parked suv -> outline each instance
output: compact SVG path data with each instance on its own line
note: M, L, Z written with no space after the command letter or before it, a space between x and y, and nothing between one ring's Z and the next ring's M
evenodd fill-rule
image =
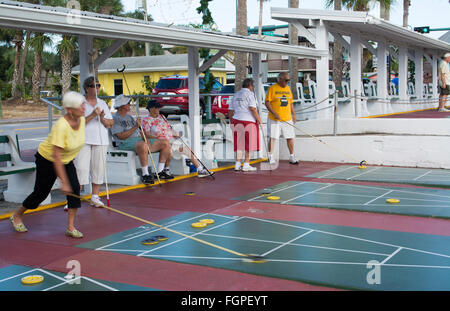
M161 77L153 91L153 95L160 95L161 97L154 98L163 106L160 110L162 114L188 114L189 105L187 96L180 97L164 96L165 95L177 95L179 94L188 95L188 77L186 76L174 75L176 76ZM211 94L219 93L223 85L216 80L213 85L213 89L211 90ZM205 111L205 106L206 98L200 95L201 115L203 115ZM200 91L204 89L203 77L200 77ZM213 101L214 97L210 100Z
M221 90L218 96L216 96L213 102L212 107L212 113L214 114L218 112L223 113L227 118L228 116L229 104L231 104L231 101L233 97L234 96L228 94L233 94L235 93L235 85L233 84L226 84ZM264 90L264 94L266 94L271 84L263 84ZM262 107L264 109L265 109L264 100L264 98L261 99ZM222 94L227 94L229 95L220 95Z
M233 97L232 95L220 95L223 94L233 94L235 93L234 84L226 84L221 90L218 96L215 97L212 106L212 113L214 114L219 112L224 114L226 116L228 115L228 111L229 105L230 104Z

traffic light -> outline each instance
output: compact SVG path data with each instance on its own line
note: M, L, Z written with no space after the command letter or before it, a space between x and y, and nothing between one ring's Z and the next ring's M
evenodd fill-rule
M414 31L416 31L420 33L425 34L430 33L430 27L428 26L425 26L421 27L416 27L415 26Z

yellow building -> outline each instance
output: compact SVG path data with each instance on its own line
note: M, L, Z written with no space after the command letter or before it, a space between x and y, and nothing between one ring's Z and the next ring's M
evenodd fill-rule
M187 69L188 59L187 54L175 54L172 55L145 56L112 58L107 59L98 69L98 78L101 85L101 89L109 96L116 96L122 94L128 94L128 87L131 94L143 92L145 95L149 95L144 84L144 79L148 78L152 82L158 82L160 78L172 75L188 75L188 67ZM210 68L212 73L220 83L225 84L227 72L234 72L234 66L222 57ZM77 66L72 69L72 74L78 76L78 81L80 74L80 66ZM125 66L124 72L126 81L123 81L123 74L116 71L121 69Z

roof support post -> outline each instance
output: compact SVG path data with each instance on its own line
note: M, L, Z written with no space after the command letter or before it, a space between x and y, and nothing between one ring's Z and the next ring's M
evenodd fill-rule
M188 47L188 78L189 112L191 140L191 148L195 155L202 159L203 155L201 151L201 118L200 114L199 77L198 71L199 65L199 49L196 47Z
M327 55L322 57L316 61L316 81L317 85L316 100L317 102L324 101L316 107L318 109L324 108L329 105L329 101L324 99L326 99L329 97L329 52ZM329 50L329 36L327 28L324 23L321 22L316 25L316 48L323 50ZM320 119L330 118L332 114L332 109L325 109L317 112L317 118Z
M439 97L438 92L438 58L436 55L432 55L432 90L433 98L437 98Z
M423 99L424 88L423 87L423 50L419 49L415 50L415 84L416 98L420 100Z
M377 89L378 97L382 100L388 100L387 76L388 78L387 63L387 45L385 40L379 40L377 50Z
M361 96L362 90L361 88L362 82L361 74L362 70L361 68L362 54L361 36L355 33L351 35L350 54L350 82L351 96ZM361 100L358 98L356 98L355 101L357 103L354 108L355 108L355 116L358 117L362 107L360 107Z
M262 111L263 99L263 94L262 75L262 71L261 54L259 53L253 53L251 54L252 58L252 75L254 82L254 92L258 105L257 109L260 116L261 116ZM259 156L260 158L264 157L264 154L262 148L261 148L259 152ZM265 139L263 131L259 134L261 135L261 139ZM260 130L259 128L258 131Z
M93 36L81 35L79 38L79 48L80 70L80 90L84 95L84 91L82 87L84 80L88 77L93 75L92 68L92 56L89 54L93 52Z
M408 84L408 55L407 48L403 46L399 46L398 48L399 52L399 56L398 60L399 64L399 99L402 100L408 100L409 98L408 93L407 95Z

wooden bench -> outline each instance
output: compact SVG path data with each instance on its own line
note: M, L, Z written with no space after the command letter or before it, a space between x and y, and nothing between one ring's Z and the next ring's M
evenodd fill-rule
M20 157L18 145L17 136L15 132L11 130L3 131L0 136L0 144L3 148L3 152L0 156L0 163L4 163L5 166L0 167L0 177L6 177L8 184L7 190L3 193L5 201L9 202L20 203L33 191L35 182L35 174L36 168L35 163L29 162L24 162ZM41 204L50 204L50 195L49 195Z

